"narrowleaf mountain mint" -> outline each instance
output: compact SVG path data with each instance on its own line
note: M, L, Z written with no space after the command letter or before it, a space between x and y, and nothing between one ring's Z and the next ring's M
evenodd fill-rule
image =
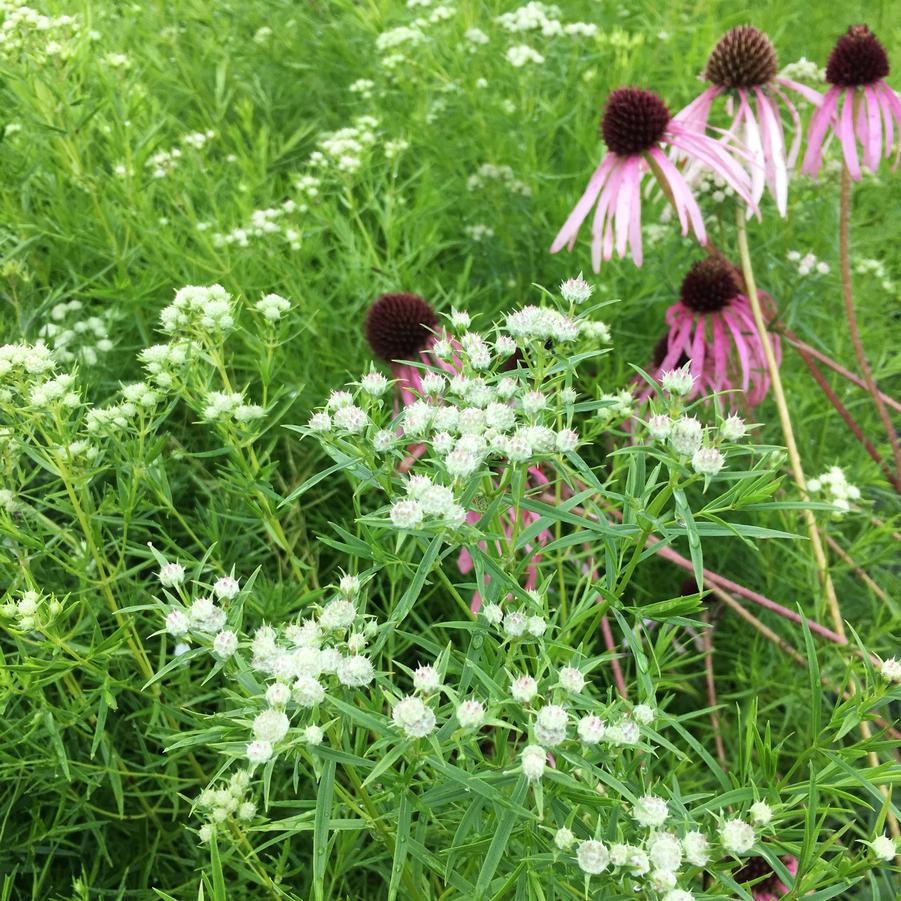
M608 849L602 842L594 840L587 840L579 843L577 850L577 859L580 869L588 875L598 875L606 869L610 861L610 855Z
M463 729L475 729L481 726L484 721L485 715L485 710L483 704L479 701L470 699L465 701L458 705L456 712L457 719Z
M575 841L575 836L569 828L565 827L562 827L557 830L554 836L554 844L562 851L568 850Z
M753 846L756 840L756 836L753 827L739 818L732 818L723 822L719 830L720 838L723 848L729 853L739 856L747 853Z
M868 843L873 853L877 859L889 862L893 861L897 853L896 840L884 834L877 837Z
M692 467L699 474L707 476L714 476L718 474L725 464L725 458L721 452L716 448L712 447L702 447L695 452L692 457Z
M665 392L678 396L686 396L690 394L695 380L689 370L689 364L677 369L663 371L660 376L661 386Z
M521 758L522 771L528 780L533 781L541 779L544 773L546 766L547 753L541 746L535 745L529 745L522 751Z
M633 807L632 814L637 823L643 827L661 827L668 817L669 813L666 801L658 796L646 795L637 800Z
M759 827L768 825L772 819L773 812L769 805L763 801L758 801L751 805L749 811L749 815L753 825Z
M252 766L264 764L272 758L273 754L273 747L270 742L263 740L254 740L247 745L246 754L247 759Z
M562 688L569 692L580 693L585 686L585 677L579 669L574 667L563 667L559 673L559 681Z
M588 745L595 745L601 742L605 737L606 733L605 724L600 718L593 714L589 714L581 718L578 723L577 728L579 739L584 743Z
M882 662L880 669L880 673L883 679L889 682L901 683L901 662L895 658L888 658Z
M514 700L520 703L528 704L534 699L538 692L538 686L536 680L528 675L522 675L513 680L510 687L510 692Z
M415 696L407 696L398 701L394 706L392 712L392 719L408 738L422 738L432 733L436 726L436 718L434 712L419 698Z
M161 585L166 588L171 588L179 586L184 582L185 576L185 568L176 562L166 563L161 567L159 573L159 580Z
M701 423L694 417L682 416L673 423L669 439L673 450L681 456L692 457L700 449L703 430Z
M568 715L565 709L558 705L547 705L539 710L536 716L534 729L537 740L543 745L549 747L554 747L562 743L567 738Z
M720 425L720 434L724 441L731 442L736 442L747 435L747 428L745 423L740 416L733 414L725 419Z
M703 833L696 831L687 832L683 837L682 842L686 858L689 863L694 866L702 867L706 865L710 857L710 848L709 843L706 837Z

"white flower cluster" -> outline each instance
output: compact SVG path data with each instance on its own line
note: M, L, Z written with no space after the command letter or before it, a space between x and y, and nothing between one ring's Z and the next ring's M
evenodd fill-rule
M90 433L110 432L127 428L132 421L155 408L160 400L160 393L145 382L139 382L123 386L121 393L124 398L121 402L104 407L95 407L88 410L85 419L86 430Z
M817 257L812 253L808 253L803 255L798 251L793 250L787 253L787 259L791 262L797 264L797 268L799 275L805 276L815 271L819 274L824 275L829 274L831 270L829 264L823 261L818 261Z
M504 463L527 467L577 448L581 438L572 426L575 392L559 377L531 385L527 369L504 371L503 367L517 354L561 354L582 337L594 342L609 335L604 325L587 319L572 318L550 307L528 306L508 315L493 337L470 330L470 317L463 311L453 311L449 318L450 330L432 344L429 352L436 365L421 368L414 396L394 419L380 397L388 383L383 378L374 389L372 373L361 380L358 391L333 391L324 408L312 414L307 427L328 447L336 442L345 454L350 447L374 466L394 465L394 453L404 441L423 445L419 468L429 473L415 476L407 483L405 497L396 499L389 514L397 528L412 529L433 522L441 526L462 524L466 512L459 506L458 489L484 467Z
M61 408L74 409L80 405L81 398L74 386L74 376L68 373L55 374L55 359L50 349L42 341L33 345L25 343L0 345L0 407L7 406L12 410L29 409L38 412L47 412Z
M719 176L706 167L692 167L690 181L692 185L698 192L709 196L714 203L721 204L728 198L735 196L735 190ZM670 208L666 207L666 212L670 213Z
M887 658L882 663L880 667L880 673L883 679L888 682L901 683L901 662L895 658Z
M173 344L159 344L143 349L139 354L139 359L153 382L162 388L170 388L174 383L177 374L187 363L190 350L192 346L191 341Z
M162 310L160 316L161 330L171 335L181 332L189 336L197 331L220 333L229 331L233 327L235 310L233 298L221 285L216 284L209 286L198 286L188 285L178 290L172 303Z
M526 44L511 46L506 52L505 57L510 64L516 68L520 68L529 63L542 64L545 62L545 57L537 51Z
M665 799L653 794L646 794L637 798L629 811L619 821L617 841L608 844L591 838L580 841L569 827L561 827L554 835L554 845L564 853L575 846L575 863L589 878L609 871L613 878L624 880L624 890L630 883L636 892L642 889L633 880L642 880L644 889L667 901L691 901L695 897L690 890L677 887L683 867L705 867L713 858L745 856L752 849L758 838L754 826L740 817L721 819L717 825L718 843L712 842L703 831L685 826L681 828L667 827L667 821L671 819L669 804ZM751 805L748 815L755 825L762 828L768 825L772 817L772 809L762 800Z
M496 17L495 21L505 30L515 34L532 31L540 32L544 37L552 37L561 35L582 36L594 36L597 32L597 26L592 23L577 22L565 24L560 21L561 11L559 7L532 0L519 8Z
M183 147L176 144L170 148L158 151L149 157L144 165L150 170L153 177L159 179L164 178L173 173L177 168L184 152ZM199 151L211 140L215 137L215 133L210 130L203 132L196 132L183 135L179 141L185 148Z
M706 427L695 417L680 412L677 403L668 412L651 414L644 424L649 437L657 443L666 444L675 455L682 459L689 458L695 472L706 477L716 476L726 464L726 456L720 448L723 443L735 443L747 435L747 426L740 416L732 414L720 421L717 428ZM687 395L691 390L694 380L689 371L690 363L681 368L663 373L661 379L661 386L665 392L677 398Z
M255 305L255 309L262 314L267 321L274 323L279 321L285 313L289 311L291 307L290 301L283 297L273 292L262 297Z
M493 182L501 183L505 189L512 193L526 197L530 197L532 193L531 188L524 182L516 178L512 168L507 165L497 165L486 163L481 165L477 171L467 179L467 189L471 192L480 191Z
M376 130L379 124L377 119L367 114L356 118L353 125L322 135L317 144L318 150L311 155L310 161L314 166L331 167L340 172L352 173L357 171L362 164L363 157L376 142L377 138Z
M114 345L109 336L109 316L83 315L84 306L78 299L55 304L50 310L50 321L43 325L38 334L52 349L56 359L64 363L79 361L94 367L98 362L101 354L105 354L112 350Z
M781 78L804 82L820 83L824 83L826 73L825 68L819 66L814 62L809 60L805 57L802 57L798 60L788 64L783 68L779 74Z
M218 828L227 828L228 824L234 821L245 824L253 820L257 811L256 806L248 797L252 773L245 769L235 771L227 781L205 789L196 800L196 808L203 812L207 820L200 828L199 837L202 842L209 841Z
M69 59L74 53L77 39L81 32L81 26L74 17L67 15L52 17L44 14L26 5L4 3L2 7L3 20L0 24L0 52L9 55L26 52L41 60L47 57L55 57L61 59Z
M226 233L213 233L212 238L214 246L219 247L234 245L241 247L249 247L251 239L276 236L281 236L292 250L299 250L301 245L301 231L292 225L287 224L286 219L297 211L305 212L307 208L306 204L299 204L289 197L278 206L254 210L246 222Z
M371 99L375 86L375 82L370 79L364 78L360 78L351 83L348 89L351 93L359 94L364 99Z
M367 687L375 678L374 666L364 651L378 630L375 620L359 613L361 580L352 574L342 577L334 597L318 609L317 615L305 620L276 627L266 624L259 627L249 641L227 627L228 607L241 593L239 582L232 576L221 576L210 586L198 582L197 588L207 593L195 596L185 588L186 574L183 565L158 558L161 564L158 577L162 586L170 590L170 603L166 605L165 630L187 649L193 641L206 648L215 660L228 661L244 645L249 648L251 668L268 683L255 701L263 707L251 722L252 740L247 744L245 755L251 766L267 763L276 753L276 746L287 736L291 726L290 713L314 711L327 699L327 688L323 681L331 677L338 685L353 689ZM321 727L312 721L302 733L309 744L319 744L324 737Z
M883 291L891 297L897 296L897 288L895 283L889 276L884 263L880 260L871 258L857 258L852 265L855 273L866 275L872 275L879 283Z
M232 421L240 426L262 418L266 412L261 405L247 403L242 393L234 392L209 391L206 396L206 402L202 412L203 418L209 421Z
M484 224L479 223L465 226L463 230L467 237L474 241L479 242L492 238L495 233L493 228Z
M9 597L0 607L0 614L14 621L15 628L23 632L36 632L45 630L62 611L62 603L53 596L48 597L33 589L29 589L21 592L16 601Z
M834 514L837 519L851 510L851 501L858 501L862 496L859 488L849 483L843 470L837 466L833 466L816 478L809 479L807 483L807 490L812 493L818 493L822 492L828 495L828 500L839 510Z

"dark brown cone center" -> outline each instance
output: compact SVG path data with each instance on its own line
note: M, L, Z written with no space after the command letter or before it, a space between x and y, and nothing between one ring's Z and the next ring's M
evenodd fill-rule
M631 88L623 88L610 93L603 115L600 128L603 139L610 151L621 156L640 154L656 145L662 138L670 121L670 113L664 102L652 92Z
M714 84L726 88L748 88L765 85L775 77L778 71L777 55L772 43L766 34L750 26L740 26L729 31L719 41L709 57L705 74L706 78Z
M868 85L887 77L891 71L887 55L879 40L866 25L856 25L850 27L845 35L840 37L830 55L826 69L826 79L828 83L840 87L856 87Z

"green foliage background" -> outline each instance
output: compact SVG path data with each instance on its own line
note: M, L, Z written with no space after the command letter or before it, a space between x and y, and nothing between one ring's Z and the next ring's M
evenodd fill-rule
M181 285L218 282L251 302L269 291L291 298L290 338L278 352L271 380L281 391L253 478L234 466L215 434L181 404L170 411L162 438L110 478L90 529L103 547L122 546L109 588L120 608L147 603L155 587L147 541L184 561L200 560L212 546L222 570L261 568L252 602L254 617L278 620L308 603L342 560L316 538L354 515L344 483L324 480L297 506L278 509L278 500L325 463L314 448L281 427L301 421L326 393L369 366L361 320L372 298L385 290L415 290L444 310L454 305L489 318L533 297L531 284L551 285L590 266L587 243L554 258L546 250L598 157L597 120L606 92L625 83L654 88L677 110L696 95L706 55L724 29L749 20L772 35L783 65L804 56L821 64L846 25L866 20L896 60L901 59L901 8L889 2L833 4L760 2L751 10L720 2L561 2L562 18L597 23L597 38L509 37L491 19L517 4L461 0L400 69L384 72L374 50L376 35L417 15L398 1L71 3L42 6L51 15L70 14L100 35L63 63L30 54L0 56L0 121L22 125L0 141L0 238L3 341L35 340L53 305L73 299L114 317L114 351L79 374L97 402L141 374L134 355L153 342L157 314ZM228 897L260 897L257 867L271 872L298 897L308 897L310 848L306 831L251 860L232 853L224 864L188 830L190 803L217 762L203 747L163 754L174 733L221 703L216 683L198 689L187 681L149 694L113 619L103 615L77 635L78 654L37 653L0 634L0 898L154 897L152 886L179 898L196 896L201 872L213 883L228 879ZM782 368L806 467L812 476L837 463L860 488L882 525L861 514L827 527L889 597L882 601L840 560L833 569L844 615L872 651L891 655L898 635L897 499L879 470L851 438L790 348ZM793 184L786 222L769 205L751 235L759 282L776 298L781 318L805 340L853 368L837 277L837 181ZM715 663L728 747L738 756L749 717L784 745L782 763L815 743L807 676L728 612L718 619ZM866 348L883 389L899 393L901 178L885 168L855 191L853 254L883 263L887 282L862 274L855 283ZM613 261L597 279L601 297L622 299L608 311L617 351L598 365L586 389L617 390L647 360L696 248L673 233L648 249L643 269ZM361 170L297 217L300 250L275 235L251 240L248 247L217 247L212 237L295 195L292 185L320 135L366 113L378 117L380 138L408 140L410 147L391 162L376 148ZM704 545L709 567L810 615L822 615L804 542L747 544L718 538ZM65 497L47 496L47 544L27 548L32 572L75 605L103 607L98 581L67 533L74 516ZM390 862L380 845L353 835L336 841L330 860L332 898L376 898ZM658 683L688 708L705 706L702 661L673 659ZM635 604L675 596L684 573L651 560L633 586ZM145 162L190 131L216 132L202 151L186 151L172 175L153 180ZM509 193L496 183L473 193L466 181L484 162L507 166L531 188L531 198ZM829 375L833 387L885 455L880 426L865 393ZM257 378L261 351L251 338L239 340L233 365L239 382ZM522 41L542 50L546 63L515 70L504 58L505 47ZM794 249L831 264L832 274L801 278L786 257ZM0 580L21 587L20 560L8 545L0 550ZM448 607L437 584L421 600L423 630ZM774 408L767 402L758 412L764 441L781 442ZM472 26L490 32L492 42L470 53L463 35ZM293 807L300 814L315 806L309 781L301 780ZM839 683L845 663L827 647L821 665ZM466 236L466 225L489 224L495 235L481 243ZM376 81L370 101L347 89L358 77ZM861 897L894 897L889 879L869 885ZM800 631L767 619L791 644L804 649ZM773 528L801 531L794 512L770 519ZM165 663L166 644L148 639L154 669ZM103 58L110 51L128 54L130 69L112 68ZM728 221L714 233L725 249L734 249ZM159 625L135 616L142 637ZM698 738L709 742L707 719L697 719ZM601 465L607 448L599 445L586 455ZM160 490L132 490L146 478ZM6 525L9 542L23 539Z

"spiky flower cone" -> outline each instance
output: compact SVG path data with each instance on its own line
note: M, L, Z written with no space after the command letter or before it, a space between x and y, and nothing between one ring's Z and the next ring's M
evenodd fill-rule
M381 296L370 306L365 323L365 332L369 345L376 356L387 362L413 359L417 353L425 348L438 323L437 315L424 299L412 293L389 293Z
M714 84L727 89L740 88L750 88L766 85L775 78L778 70L777 55L772 43L766 34L751 26L739 26L728 31L719 41L709 57L705 73L705 77Z

